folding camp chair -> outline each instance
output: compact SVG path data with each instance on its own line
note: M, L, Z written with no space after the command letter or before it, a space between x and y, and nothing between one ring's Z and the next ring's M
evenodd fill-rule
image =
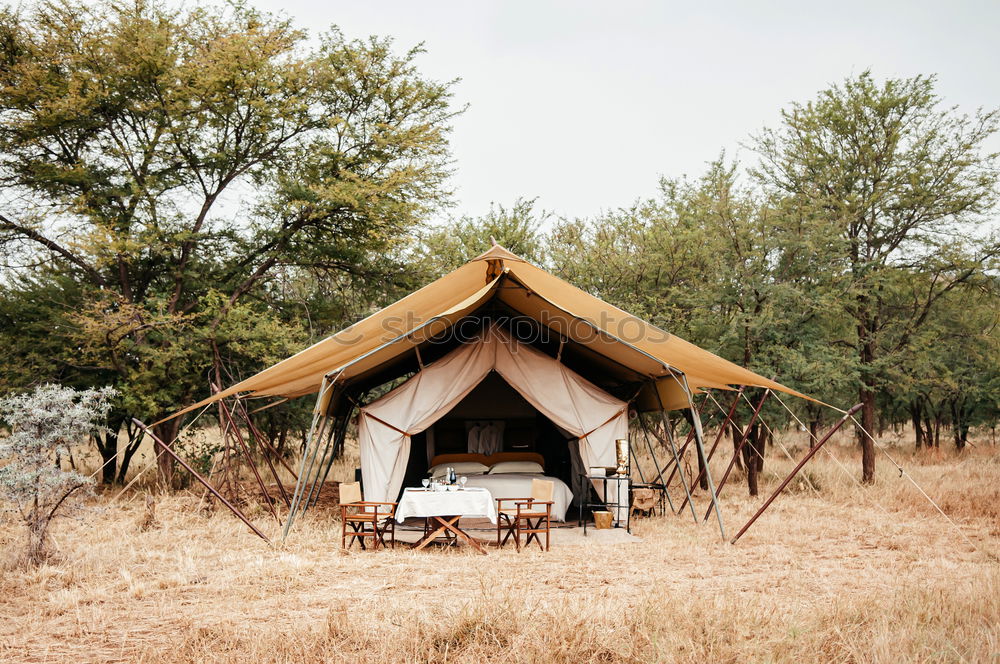
M343 483L339 485L342 528L342 548L350 548L355 540L359 540L362 550L366 549L365 538L372 538L372 548L377 549L379 545L386 546L385 535L389 534L391 549L395 546L394 532L396 503L390 502L363 501L360 483ZM350 543L346 542L350 537Z
M496 498L498 515L497 526L497 547L503 547L513 534L516 548L520 552L522 534L527 535L523 545L527 546L533 539L545 551L549 551L551 511L555 484L551 481L532 479L531 498ZM543 532L547 538L543 548L539 536ZM504 507L504 503L513 503L514 507ZM501 542L501 535L506 532Z

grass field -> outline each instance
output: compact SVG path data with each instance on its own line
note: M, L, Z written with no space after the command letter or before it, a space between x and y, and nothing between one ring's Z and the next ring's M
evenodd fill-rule
M156 496L159 527L143 530L145 488L111 501L111 494L98 498L82 520L66 520L53 527L55 559L32 571L7 566L0 581L0 660L15 662L610 662L1000 662L1000 449L983 442L959 456L951 452L914 454L906 444L892 452L957 525L955 529L882 457L876 486L860 488L854 480L860 464L846 438L831 450L850 472L822 453L807 467L810 484L796 481L736 546L721 542L716 524L695 525L689 515L638 520L633 527L640 542L612 544L579 538L560 546L558 533L551 552L493 550L485 557L460 550L341 552L338 525L326 510L308 514L285 544L268 547L226 512L206 510L198 491ZM751 500L739 476L726 489L722 509L731 535L792 465L776 448L763 477L762 496ZM17 550L19 532L9 523L0 532L6 555ZM269 517L258 507L254 518L263 525ZM335 471L346 476L350 459Z

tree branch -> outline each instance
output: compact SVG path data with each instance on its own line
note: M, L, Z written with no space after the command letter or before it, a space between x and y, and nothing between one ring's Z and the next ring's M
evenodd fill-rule
M44 246L50 251L61 256L68 261L82 269L93 281L97 286L107 286L106 280L96 269L55 241L48 238L32 228L14 222L0 213L0 229L9 230L21 235L23 238Z

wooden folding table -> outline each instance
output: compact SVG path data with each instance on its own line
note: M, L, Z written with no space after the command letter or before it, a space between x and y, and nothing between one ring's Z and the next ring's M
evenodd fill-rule
M497 518L495 502L488 490L481 488L466 488L452 491L435 491L423 489L405 489L396 510L396 520L401 523L408 517L422 517L428 520L431 525L424 537L413 547L421 550L442 534L450 532L485 556L486 551L479 542L470 536L459 527L459 520L463 517L472 517L487 518L495 525Z

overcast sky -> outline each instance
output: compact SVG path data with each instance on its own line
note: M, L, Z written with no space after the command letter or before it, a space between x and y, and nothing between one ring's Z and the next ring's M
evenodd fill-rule
M777 124L780 109L792 101L806 101L829 84L870 68L877 77L938 74L938 90L948 103L969 111L1000 106L1000 76L997 59L1000 17L1000 1L788 2L546 2L536 1L477 2L322 0L251 0L259 8L286 13L314 33L335 23L351 38L373 34L394 36L400 50L424 41L427 53L418 60L422 73L437 79L462 78L456 89L456 106L468 104L468 110L456 120L454 134L456 214L482 215L492 201L508 204L518 196L538 197L540 207L565 216L587 216L654 194L659 176L697 175L723 149L738 156L741 141L763 126Z

